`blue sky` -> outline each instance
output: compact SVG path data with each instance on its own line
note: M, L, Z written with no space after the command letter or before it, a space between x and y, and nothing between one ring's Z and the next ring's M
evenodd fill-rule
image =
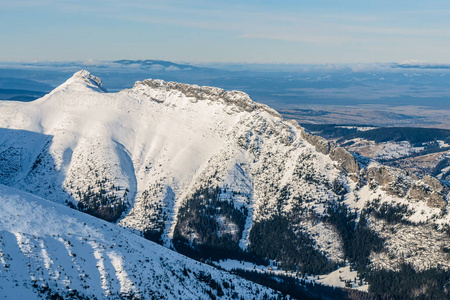
M0 0L0 61L83 60L150 59L196 62L299 63L352 63L420 61L442 63L450 63L450 1L407 1L399 0L383 1L339 0L291 1L287 0L271 1L155 1L93 0L89 1L47 0Z

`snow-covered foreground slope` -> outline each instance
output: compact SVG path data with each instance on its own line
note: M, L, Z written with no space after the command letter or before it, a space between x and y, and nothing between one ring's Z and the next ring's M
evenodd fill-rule
M231 299L232 295L247 298L262 298L264 294L271 296L276 295L273 291L211 267L192 260L161 246L137 236L125 229L76 211L28 194L0 185L0 299L34 299L47 298L57 294L67 299L74 295L100 299L115 299L133 296L137 299L210 299L210 294Z

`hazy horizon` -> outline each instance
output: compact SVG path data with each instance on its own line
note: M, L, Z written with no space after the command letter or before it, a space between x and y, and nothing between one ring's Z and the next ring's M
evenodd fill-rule
M41 97L66 80L79 70L84 69L101 78L106 89L111 93L132 87L136 81L152 78L204 86L214 86L229 90L239 90L248 93L253 100L271 106L290 118L294 118L300 122L308 122L313 116L314 122L348 124L349 123L404 126L417 126L450 128L448 117L450 109L450 65L411 63L407 64L390 63L384 64L340 64L336 65L256 64L198 64L179 64L168 61L148 60L139 62L131 60L114 62L109 61L70 62L10 63L0 63L0 99L28 101Z

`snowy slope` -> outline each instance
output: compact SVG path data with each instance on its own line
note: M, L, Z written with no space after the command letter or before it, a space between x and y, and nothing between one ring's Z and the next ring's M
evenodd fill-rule
M231 298L234 293L245 298L262 298L264 294L275 296L273 291L211 267L194 261L135 235L125 229L76 211L8 187L0 185L0 299L38 299L57 294L67 299L74 295L96 299L115 299L132 296L138 299L162 298L167 299L210 299L209 294Z
M177 221L177 211L188 197L215 173L214 184L218 186L228 186L234 192L242 193L245 197L235 202L239 206L254 200L256 214L262 214L262 210L270 209L275 203L260 199L277 192L266 186L265 168L276 175L276 181L286 186L292 180L295 163L299 155L307 155L314 150L299 137L298 130L282 121L275 111L251 101L246 94L238 92L226 92L221 89L193 87L191 91L182 90L193 86L170 87L161 81L138 82L133 89L111 94L103 92L99 79L84 71L80 71L48 95L36 101L26 104L11 102L0 104L0 115L9 117L0 119L0 126L3 131L0 156L5 163L0 166L0 182L32 193L60 203L68 202L89 204L85 198L96 196L106 198L106 206L118 208L113 212L97 209L97 215L108 220L115 220L114 213L124 204L130 211L120 222L124 225L140 230L152 229L153 224L147 220L165 220L164 237L171 237ZM316 167L326 170L333 170L330 159L313 163ZM247 228L251 225L252 217L250 212ZM330 171L329 176L337 176L337 171ZM285 168L286 172L279 172L280 168Z
M329 217L331 208L343 205L356 215L356 223L362 211L370 209L368 228L384 239L385 252L370 253L370 263L379 268L396 269L402 260L397 258L398 249L412 246L402 240L401 234L389 234L384 224L387 214L382 205L393 206L397 224L411 223L415 225L407 234L430 233L423 225L432 226L431 232L440 233L450 222L447 206L450 188L442 183L429 178L419 179L399 170L364 161L358 162L352 154L308 133L296 123L283 120L278 113L266 106L253 102L245 93L158 80L138 81L133 88L116 93L107 93L98 78L85 71L80 71L49 94L33 102L0 102L0 183L22 190L61 204L67 203L93 215L137 231L168 246L191 245L204 245L236 252L247 249L256 252L271 243L291 245L291 254L277 258L279 251L269 249L259 255L287 262L310 274L318 270L325 273L345 264L344 239L337 224ZM421 247L418 243L408 260L419 269L437 265L447 266L445 253L439 247L433 248L434 263L430 265L428 253L419 251ZM294 261L304 253L313 253L322 260L322 265L309 265L309 257ZM266 227L278 231L280 223L284 233L264 231Z

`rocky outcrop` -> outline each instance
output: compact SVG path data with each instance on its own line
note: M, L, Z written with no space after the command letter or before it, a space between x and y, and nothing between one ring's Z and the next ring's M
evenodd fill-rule
M411 188L409 192L409 196L412 200L421 201L425 201L429 207L440 208L445 207L447 203L444 196L441 192L446 188L439 180L430 176L425 176L422 180L415 183Z
M282 118L280 114L274 110L263 104L257 103L252 100L251 99L248 94L240 91L227 91L223 89L215 87L193 85L174 82L166 82L162 80L149 79L136 82L133 89L138 89L142 87L148 87L154 90L173 92L180 92L186 97L195 99L195 101L209 100L214 101L218 101L228 105L234 105L243 111L251 112L259 109L265 111L274 116Z
M390 168L383 166L379 168L374 167L370 167L367 171L367 180L372 180L376 182L377 184L382 185L386 185L394 181L395 177L393 173Z
M342 168L348 173L355 173L359 172L360 169L359 164L356 158L349 152L343 148L339 147L337 147L330 152L330 158L339 163Z
M402 198L406 196L411 186L414 181L414 179L410 177L403 171L395 168L384 166L372 166L367 169L363 170L362 174L366 181L370 183L373 186L379 186L389 195L397 196Z
M425 201L429 207L438 208L442 208L447 205L446 197L445 195L449 193L450 189L439 180L430 176L425 176L419 181L416 176L395 168L385 166L365 168L361 170L358 160L348 151L340 147L336 147L334 144L319 136L311 134L300 128L302 137L314 147L319 152L328 156L339 164L338 168L347 173L358 174L362 176L357 175L352 179L356 182L361 182L362 178L368 182L372 182L381 187L387 194L403 198L407 195L409 199L417 201Z
M308 133L302 128L301 129L301 136L306 140L312 145L314 146L317 151L328 156L335 148L334 144L319 136Z
M409 195L412 199L417 200L419 201L424 200L430 196L432 192L433 191L426 186L418 184L414 184L411 188L409 192Z
M427 185L431 187L434 191L439 192L441 192L444 187L444 186L441 181L431 176L427 175L422 178L422 182Z
M77 72L72 76L72 79L78 79L84 81L86 84L91 85L98 88L99 90L103 92L107 92L106 88L104 87L102 82L100 78L93 75L88 71L86 70L81 70Z
M347 173L357 173L361 170L358 162L356 158L349 152L343 148L334 146L334 144L319 136L308 133L302 128L301 132L301 136L312 145L314 146L317 151L325 155L329 155L331 159L339 163L340 168Z
M427 205L430 207L441 208L445 207L447 203L442 195L436 192L435 192L431 194L427 201Z
M417 178L409 176L410 174L398 169L384 166L379 167L371 167L367 169L365 177L368 182L373 182L382 187L382 188L387 194L402 197L408 196L408 198L414 201L425 201L429 207L440 208L444 207L447 203L443 193L446 188L438 179L430 176L426 176L421 180L417 180Z

